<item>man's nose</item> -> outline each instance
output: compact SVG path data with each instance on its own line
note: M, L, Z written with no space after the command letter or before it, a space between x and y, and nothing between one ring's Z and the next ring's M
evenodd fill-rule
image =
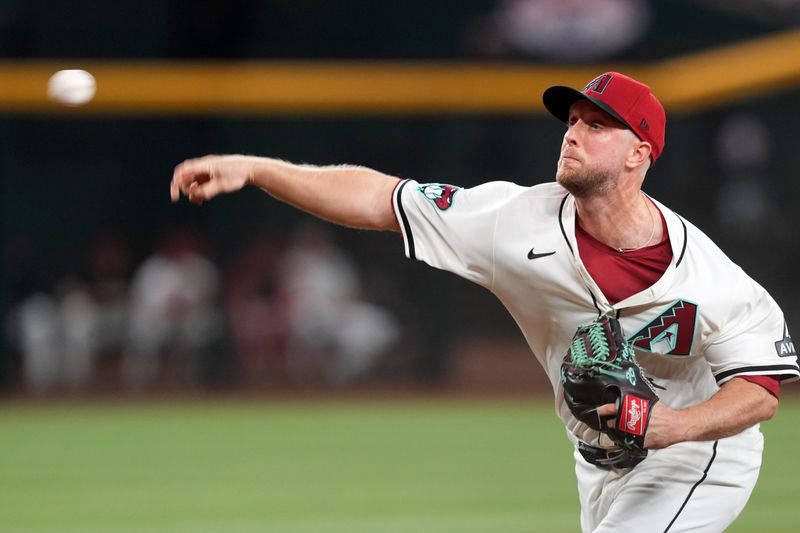
M577 141L578 141L577 137L578 133L577 131L576 124L568 125L567 131L565 132L564 139L567 144L572 145L577 145Z

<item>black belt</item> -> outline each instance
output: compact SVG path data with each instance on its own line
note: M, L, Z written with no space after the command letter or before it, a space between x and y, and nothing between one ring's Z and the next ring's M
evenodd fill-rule
M586 461L591 464L600 468L607 469L615 468L620 469L633 468L647 457L647 450L640 453L622 449L608 449L591 446L582 441L578 441L578 450Z

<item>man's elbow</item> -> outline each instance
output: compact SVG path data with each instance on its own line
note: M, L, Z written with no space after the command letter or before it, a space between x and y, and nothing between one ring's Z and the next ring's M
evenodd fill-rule
M775 416L778 406L778 399L774 393L761 384L752 382L742 377L736 377L724 386L731 387L730 391L737 397L743 400L741 406L748 411L755 423L768 420Z
M760 417L761 421L765 421L769 420L774 417L777 411L778 407L778 399L769 392L765 391L767 396L760 402Z

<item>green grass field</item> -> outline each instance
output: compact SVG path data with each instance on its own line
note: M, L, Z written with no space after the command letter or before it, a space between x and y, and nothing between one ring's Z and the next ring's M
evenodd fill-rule
M364 533L574 532L579 530L570 447L549 403L528 401L379 400L364 398L358 400L177 402L129 404L4 405L0 411L0 532L201 532ZM800 439L800 401L786 397L777 418L763 426L767 439L767 452L761 480L744 514L730 531L787 532L799 530L796 447Z

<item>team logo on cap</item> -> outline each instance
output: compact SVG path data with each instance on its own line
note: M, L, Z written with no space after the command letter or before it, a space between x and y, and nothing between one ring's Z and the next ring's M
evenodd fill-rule
M417 191L422 193L427 199L431 201L442 211L449 209L453 204L455 194L460 188L451 185L443 184L433 183L431 184L424 184L417 187Z
M678 300L656 318L631 337L630 341L635 347L644 351L677 356L686 356L690 355L694 336L698 305L684 300L683 300Z
M590 83L586 85L582 91L583 93L594 92L598 94L602 94L605 90L610 82L614 77L610 74L603 74L593 79Z

